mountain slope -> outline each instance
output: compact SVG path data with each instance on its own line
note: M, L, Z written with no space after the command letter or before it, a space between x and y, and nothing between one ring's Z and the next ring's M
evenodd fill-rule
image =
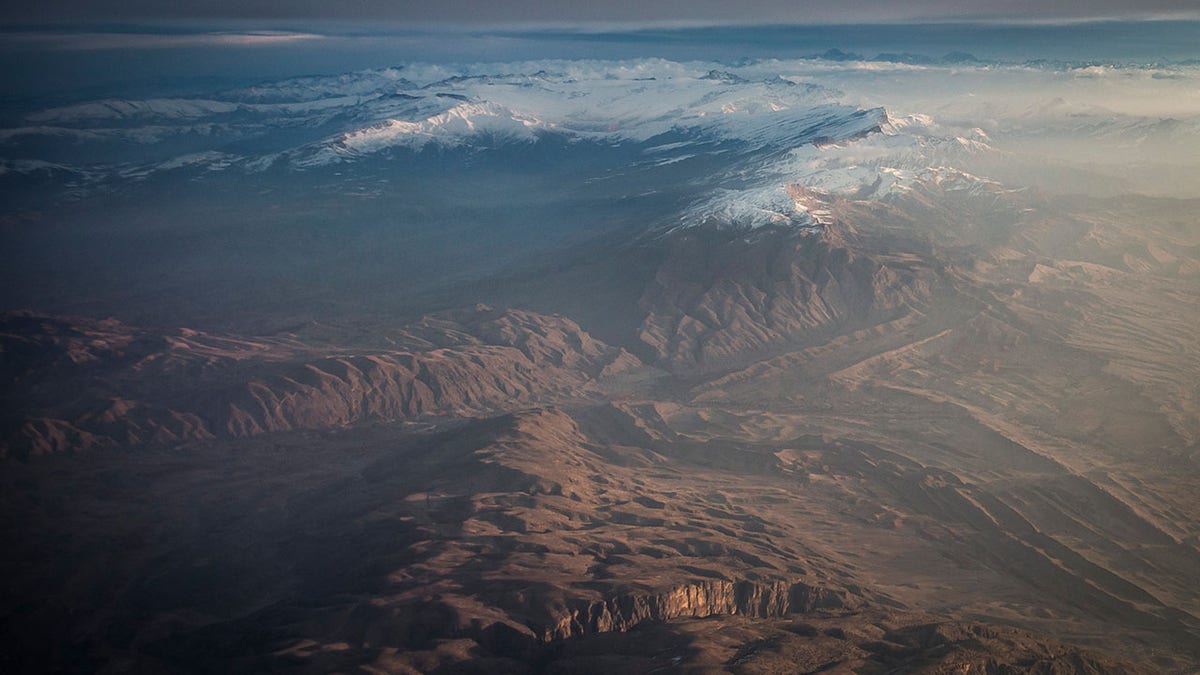
M22 456L119 445L160 444L251 435L302 428L326 428L370 421L397 421L429 415L469 415L557 397L586 397L596 394L595 379L638 367L636 358L594 340L570 320L515 311L498 311L484 307L432 316L383 338L391 347L354 349L306 344L291 336L264 339L214 335L185 330L172 334L155 334L112 321L71 321L26 315L5 316L2 338L10 409L5 453Z

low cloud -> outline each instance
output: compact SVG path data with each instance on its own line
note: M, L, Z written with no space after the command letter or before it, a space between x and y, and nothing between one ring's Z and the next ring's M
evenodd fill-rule
M61 32L11 33L5 35L5 41L11 46L18 46L47 49L88 51L118 49L163 49L193 47L218 47L222 46L239 47L272 46L288 43L321 40L327 36L311 33L276 31L252 31L248 32L220 32L173 34L169 33L134 33L104 32L66 33Z

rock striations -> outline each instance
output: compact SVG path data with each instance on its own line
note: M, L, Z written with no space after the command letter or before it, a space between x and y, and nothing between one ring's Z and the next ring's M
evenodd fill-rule
M744 581L736 582L720 580L700 582L677 587L661 593L642 595L631 594L619 595L599 601L576 601L565 616L556 623L537 632L543 642L614 631L625 632L647 622L661 622L675 619L739 615L755 618L777 618L810 612L816 609L843 609L854 605L847 592L815 587L802 583L773 582L759 583Z

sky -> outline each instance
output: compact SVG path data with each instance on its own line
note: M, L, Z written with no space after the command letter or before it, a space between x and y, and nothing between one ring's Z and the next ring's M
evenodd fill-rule
M1194 0L1041 0L785 0L528 0L35 0L0 0L0 22L7 24L62 22L126 22L189 19L193 20L248 19L271 21L334 19L353 20L378 20L404 24L452 23L459 24L513 24L594 22L837 23L968 20L1033 21L1088 20L1115 18L1200 18L1200 8Z

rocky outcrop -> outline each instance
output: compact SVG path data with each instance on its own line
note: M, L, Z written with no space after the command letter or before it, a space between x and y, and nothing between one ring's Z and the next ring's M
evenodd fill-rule
M569 612L553 625L533 628L543 642L613 631L623 632L646 622L658 622L681 618L700 618L722 615L741 615L753 618L775 618L809 612L815 609L841 609L856 606L858 600L845 591L809 585L805 583L732 581L716 580L682 585L661 593L630 593L613 596L603 600L570 602Z

